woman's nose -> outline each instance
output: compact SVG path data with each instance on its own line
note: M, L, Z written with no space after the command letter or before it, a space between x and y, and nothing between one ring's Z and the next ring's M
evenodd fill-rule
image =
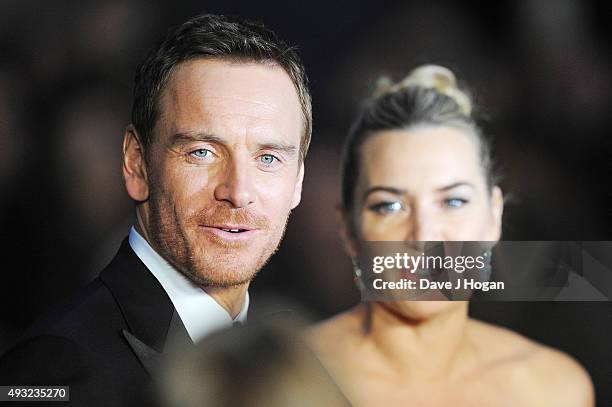
M408 219L409 225L406 240L418 242L436 241L440 240L440 232L438 222L434 213L426 208L415 205L412 210Z

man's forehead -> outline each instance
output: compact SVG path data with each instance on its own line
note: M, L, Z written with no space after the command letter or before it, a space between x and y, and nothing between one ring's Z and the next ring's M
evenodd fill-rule
M299 106L299 99L295 87L288 74L278 64L271 62L259 62L223 59L201 58L181 63L175 67L162 94L174 97L187 97L196 95L206 99L225 98L230 99L234 96L236 102L243 101L264 102L273 103L283 99L283 103L294 102Z
M198 59L178 65L169 80L160 98L160 119L181 127L188 126L199 120L219 122L225 120L249 121L260 127L282 127L284 131L292 131L293 126L301 130L302 114L298 96L292 81L283 69L276 64L214 59Z

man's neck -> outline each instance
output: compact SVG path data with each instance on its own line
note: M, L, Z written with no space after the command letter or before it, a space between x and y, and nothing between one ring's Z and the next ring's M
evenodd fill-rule
M151 247L153 247L152 242L144 225L144 223L140 209L141 208L137 208L136 211L136 222L134 226L136 231L148 242Z
M226 287L202 287L204 291L212 297L228 312L233 319L235 319L241 311L243 307L249 285L249 282L238 286Z

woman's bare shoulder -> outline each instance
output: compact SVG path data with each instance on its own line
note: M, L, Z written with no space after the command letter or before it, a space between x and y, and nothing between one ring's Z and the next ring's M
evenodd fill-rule
M538 351L533 354L530 359L530 369L532 373L533 382L533 386L541 386L546 389L552 394L557 396L555 405L560 406L595 406L593 384L589 375L582 365L569 355L561 351L548 347L538 345Z
M566 353L538 343L508 329L479 321L471 320L473 336L477 338L477 345L489 366L498 366L512 384L535 405L574 406L594 406L594 390L589 374L576 360Z

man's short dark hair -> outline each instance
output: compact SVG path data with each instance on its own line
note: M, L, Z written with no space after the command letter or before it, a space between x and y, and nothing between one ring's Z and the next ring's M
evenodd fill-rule
M310 141L312 129L312 117L311 98L304 66L295 49L277 37L275 33L261 24L238 18L219 15L206 14L193 17L169 33L162 42L151 51L139 66L135 77L134 98L132 113L132 122L139 134L145 149L150 144L154 127L159 116L159 100L163 89L176 66L183 62L200 58L213 58L234 60L248 62L272 62L282 67L292 80L298 95L302 109L304 125L304 131L300 145L300 160L305 157Z

